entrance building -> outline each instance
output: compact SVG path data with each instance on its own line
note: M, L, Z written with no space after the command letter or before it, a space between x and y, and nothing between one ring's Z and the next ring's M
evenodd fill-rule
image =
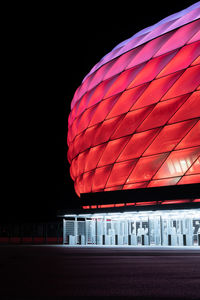
M63 243L66 245L82 245L129 246L200 246L200 208L196 209L168 210L146 211L118 212L82 214L67 214L63 215Z

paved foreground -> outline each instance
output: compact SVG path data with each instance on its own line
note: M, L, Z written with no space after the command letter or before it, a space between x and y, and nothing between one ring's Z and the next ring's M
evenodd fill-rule
M188 248L178 250L174 248L165 248L163 251L158 248L98 248L94 247L88 248L68 248L65 246L52 246L48 245L42 246L21 245L15 246L0 246L0 299L34 299L58 299L59 297L74 296L120 296L123 298L128 296L134 299L200 299L200 249L189 250Z

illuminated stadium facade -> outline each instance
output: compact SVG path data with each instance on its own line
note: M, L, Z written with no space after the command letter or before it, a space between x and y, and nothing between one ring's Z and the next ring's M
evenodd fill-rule
M196 246L200 245L200 1L189 8L168 17L158 23L139 32L117 46L97 63L85 78L75 94L71 104L71 111L68 121L68 159L71 165L70 172L77 193L80 197L82 209L78 211L60 213L64 221L64 243L72 245L153 245Z

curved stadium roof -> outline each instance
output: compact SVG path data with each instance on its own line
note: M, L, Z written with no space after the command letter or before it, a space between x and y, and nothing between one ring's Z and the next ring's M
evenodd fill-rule
M94 66L75 93L71 106L71 111L68 122L68 158L71 164L70 172L74 181L77 194L92 192L181 184L194 183L200 182L200 111L199 107L200 103L200 2L197 3L182 11L166 18L158 23L143 30L118 45Z

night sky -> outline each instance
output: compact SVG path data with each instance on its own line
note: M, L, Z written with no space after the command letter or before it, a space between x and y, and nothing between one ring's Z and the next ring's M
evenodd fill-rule
M107 8L106 3L98 2L93 2L93 6L80 6L78 2L65 9L60 8L60 13L50 16L42 34L36 45L38 58L41 63L41 67L38 71L43 79L45 88L42 93L37 89L37 78L35 91L30 90L27 94L26 116L19 120L19 124L13 131L23 132L21 134L12 136L11 166L8 171L10 180L3 200L3 204L0 215L2 221L55 220L57 209L77 208L79 199L74 191L73 184L69 174L69 165L66 158L67 154L67 120L70 109L70 104L74 94L84 77L98 61L118 44L144 28L152 25L164 18L185 8L195 3L195 1L177 1L116 1ZM40 56L40 39L44 40L48 36L44 51L42 47ZM33 96L30 104L29 95Z

